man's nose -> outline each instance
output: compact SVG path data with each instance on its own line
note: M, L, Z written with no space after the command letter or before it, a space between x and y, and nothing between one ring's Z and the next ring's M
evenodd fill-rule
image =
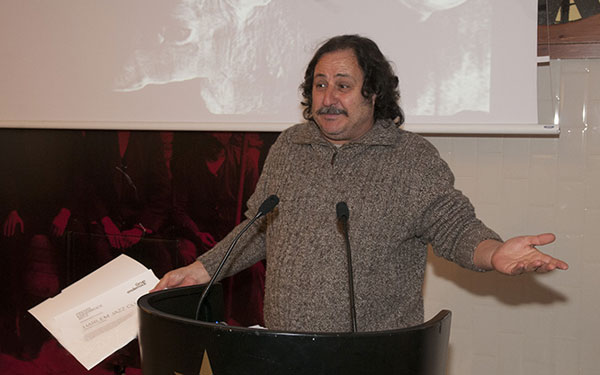
M326 106L330 106L338 103L338 97L337 92L334 87L328 86L324 94L323 101L323 105Z

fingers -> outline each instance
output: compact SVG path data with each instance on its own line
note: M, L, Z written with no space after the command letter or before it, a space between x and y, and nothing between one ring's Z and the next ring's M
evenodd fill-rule
M64 233L65 228L61 226L55 225L53 223L52 228L52 232L53 236L57 237L61 237Z
M142 234L141 230L135 229L131 229L133 230L128 230L121 232L121 235L119 236L120 240L120 244L122 247L122 249L126 249L135 245L141 240Z
M543 265L537 272L548 272L557 269L563 270L567 270L569 267L567 263L559 259L553 258L551 259L553 260Z
M154 288L149 291L149 293L150 293L161 290L166 289L168 284L168 278L166 274L162 279L161 278L157 284L156 284Z
M171 288L195 285L207 282L211 279L201 262L195 261L189 265L176 269L165 274L164 276L150 292Z
M556 264L551 263L547 263L539 267L535 270L535 272L540 273L546 273L554 270L557 268Z
M512 275L520 275L524 273L535 272L538 268L542 266L543 262L539 261L528 262L526 261L520 261L515 264L510 270L509 274Z
M526 272L535 272L539 269L544 265L543 261L539 260L535 260L535 261L527 263L523 268L523 271Z
M113 248L120 249L121 247L120 235L107 234L107 238L108 238L110 244Z
M130 248L133 244L133 242L131 238L127 237L121 237L120 241L121 243L121 248L124 250Z
M539 251L539 250L535 248L537 257L533 261L536 267L532 270L539 273L543 273L555 270L555 269L566 270L569 268L567 263L559 259ZM554 238L554 234L550 236ZM554 240L553 238L551 242Z
M529 272L546 273L558 269L563 270L567 270L569 267L567 263L559 259L553 257L538 250L535 246L541 246L549 244L556 240L556 236L551 233L544 233L533 236L527 236L526 239L530 245L529 246L535 251L530 255L530 259L521 263L518 267L515 267L515 271L520 273Z
M157 284L154 288L148 292L153 292L171 288L189 286L197 284L196 280L192 277L183 275L178 272L178 270L173 270L175 271L168 272Z
M543 260L539 259L533 260L528 262L522 261L514 265L510 272L511 275L520 275L520 274L533 272L540 273L545 273L553 271L557 269L564 270L568 270L568 264L565 262L555 258L548 256L548 259Z
M538 235L532 236L528 236L527 238L530 243L535 246L541 246L549 244L555 241L556 237L553 233L544 233Z
M7 230L8 236L12 236L14 235L16 230L17 224L15 220L9 220L8 227L8 232Z
M13 219L9 218L4 224L3 228L3 232L4 236L8 237L12 237L16 232L17 228L18 225L20 229L20 233L23 234L24 232L24 225L21 219Z
M188 286L197 285L198 283L196 279L191 277L185 277L177 286L177 287L181 287Z
M149 291L152 292L157 291L165 289L176 286L178 283L178 279L176 272L175 271L171 271L164 275L162 279L160 279L156 286L151 290Z
M124 244L124 239L121 234L121 233L114 233L108 234L107 232L107 237L111 246L116 249L120 249L123 248Z

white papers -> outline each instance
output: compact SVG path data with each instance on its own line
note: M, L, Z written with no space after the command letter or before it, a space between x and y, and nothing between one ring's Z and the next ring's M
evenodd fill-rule
M136 337L138 328L137 311L137 299L148 292L158 281L155 275L141 264L126 255L121 255L79 281L66 288L58 295L45 301L29 310L76 359L88 370L117 350L124 346Z

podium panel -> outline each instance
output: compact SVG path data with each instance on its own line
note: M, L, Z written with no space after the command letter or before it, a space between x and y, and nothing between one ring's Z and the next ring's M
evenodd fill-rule
M138 300L139 316L139 340L142 359L142 368L145 375L183 374L188 375L206 374L209 368L214 375L243 375L272 374L276 375L309 374L343 374L347 375L360 374L444 375L445 371L451 319L451 311L444 310L424 324L403 329L373 332L345 333L300 333L228 326L216 322L223 316L222 293L219 288L213 288L207 299L209 308L203 322L194 319L196 307L204 286L194 286L161 291L143 296Z

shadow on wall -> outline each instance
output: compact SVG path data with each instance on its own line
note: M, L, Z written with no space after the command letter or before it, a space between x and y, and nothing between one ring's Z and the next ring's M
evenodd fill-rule
M544 277L543 275L527 274L516 276L508 276L500 274L496 272L488 272L482 273L470 271L433 254L433 252L430 247L428 250L428 262L433 272L436 276L452 282L454 284L473 295L480 296L492 296L502 303L509 306L516 306L528 304L535 304L548 305L560 302L567 302L568 296L539 282L539 277Z

